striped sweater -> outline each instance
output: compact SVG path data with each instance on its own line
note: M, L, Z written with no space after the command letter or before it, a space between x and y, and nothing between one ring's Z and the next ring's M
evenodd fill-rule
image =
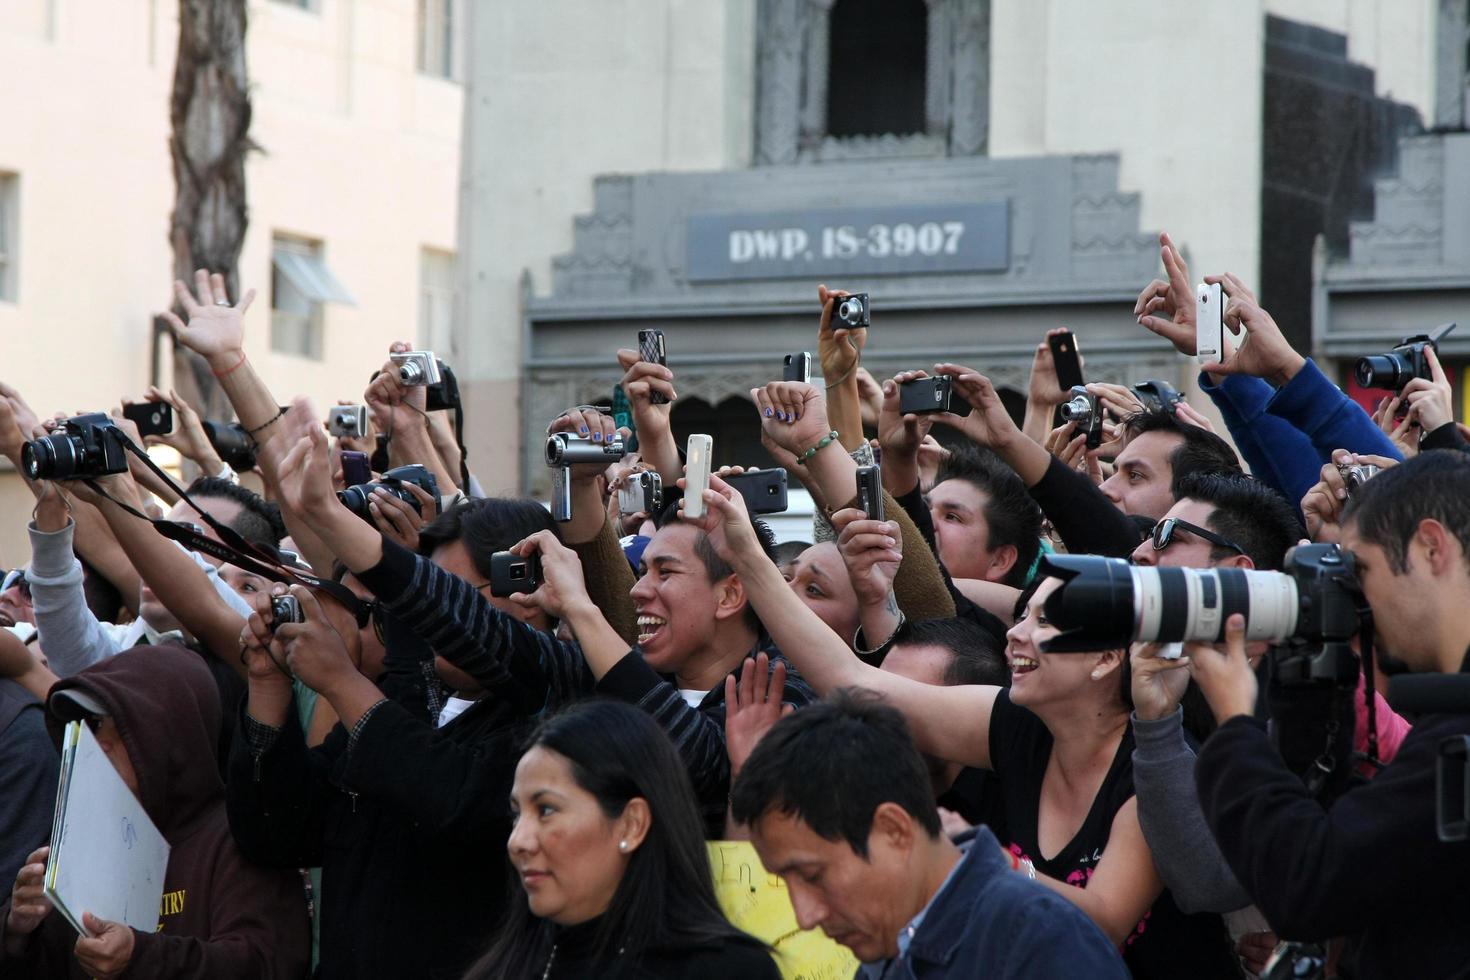
M710 836L722 836L730 776L724 736L724 683L717 684L696 708L688 705L672 680L653 671L634 647L598 682L587 665L579 645L532 628L496 608L471 584L385 538L381 563L357 576L395 616L432 646L434 651L474 678L489 694L527 716L596 694L615 697L640 707L658 722L674 743L688 769ZM799 707L817 700L815 693L788 662L783 701ZM774 660L780 654L767 647Z

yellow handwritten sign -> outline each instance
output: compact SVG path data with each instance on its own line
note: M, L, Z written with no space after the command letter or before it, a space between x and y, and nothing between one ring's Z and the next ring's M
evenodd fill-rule
M778 876L767 873L750 842L712 841L707 844L711 861L717 897L724 912L734 925L772 946L777 952L778 964L785 980L851 980L860 964L848 949L835 943L818 930L802 931L798 927L785 884Z

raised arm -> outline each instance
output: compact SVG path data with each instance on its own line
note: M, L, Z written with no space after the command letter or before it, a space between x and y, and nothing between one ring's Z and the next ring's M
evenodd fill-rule
M818 296L822 306L819 323L818 349L827 404L828 421L838 433L841 445L851 453L866 442L863 430L858 372L867 336L867 328L850 329L843 327L833 328L832 319L835 305L850 294L843 290L828 290L824 284L818 287Z

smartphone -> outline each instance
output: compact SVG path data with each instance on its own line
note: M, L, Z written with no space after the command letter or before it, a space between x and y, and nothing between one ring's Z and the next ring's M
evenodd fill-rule
M664 334L661 330L651 329L639 330L638 334L640 358L644 362L655 363L661 366L667 366ZM669 401L666 396L656 391L651 391L650 396L650 404L665 404Z
M788 474L784 468L778 467L753 471L727 477L724 481L742 495L748 512L753 515L781 513L788 509Z
M860 466L857 470L858 507L864 511L870 520L885 521L881 470L880 466Z
M1220 284L1201 283L1196 286L1197 306L1197 349L1196 357L1199 364L1222 360L1223 354L1224 322L1224 295Z
M491 557L490 572L491 596L505 598L517 593L531 593L537 590L542 581L540 556L536 553L524 558L507 551L495 552Z
M702 494L709 488L711 468L712 437L706 434L691 434L687 444L685 470L686 486L684 492L684 516L688 519L700 520L706 516L706 505Z
M174 429L173 406L165 402L143 402L123 406L123 416L133 422L137 426L140 437L168 434Z
M372 482L372 473L368 454L358 451L344 450L340 453L344 487L360 486Z
M1077 386L1081 386L1085 383L1074 335L1069 331L1048 337L1047 342L1052 354L1060 389L1064 393Z
M809 383L811 375L811 354L806 352L785 355L783 366L783 380Z

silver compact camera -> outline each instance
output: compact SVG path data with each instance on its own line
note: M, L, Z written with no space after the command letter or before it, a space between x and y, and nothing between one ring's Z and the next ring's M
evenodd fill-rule
M624 516L641 513L656 515L661 511L663 503L662 485L661 476L656 472L641 471L628 475L623 486L619 491L619 509Z
M1338 467L1347 491L1350 496L1355 494L1366 482L1378 474L1382 468L1373 464L1345 464Z
M570 435L566 433L556 433L549 436L545 447L545 463L554 470L552 501L553 518L560 522L570 521L572 514L570 466L584 464L597 464L608 465L621 459L625 454L624 442L619 438L609 442L596 442L589 438Z
M298 599L294 595L286 594L272 597L271 602L271 609L273 628L289 623L304 623L305 619Z
M405 386L426 386L439 384L442 379L439 363L433 352L427 351L410 351L390 355L392 362L397 366L400 383Z
M335 437L358 437L366 433L368 421L367 408L363 404L354 406L334 406L329 411L327 425L329 433Z

